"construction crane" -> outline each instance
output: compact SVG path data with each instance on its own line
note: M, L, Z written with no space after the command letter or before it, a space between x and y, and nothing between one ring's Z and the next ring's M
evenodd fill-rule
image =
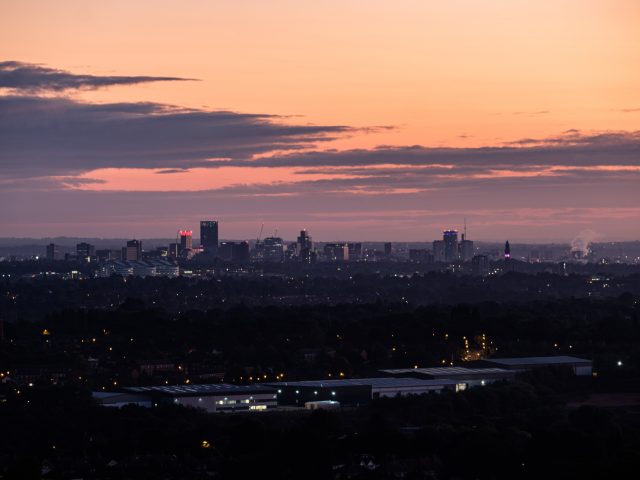
M257 246L260 242L263 231L264 225L264 223L262 223L261 226L256 242L256 244Z

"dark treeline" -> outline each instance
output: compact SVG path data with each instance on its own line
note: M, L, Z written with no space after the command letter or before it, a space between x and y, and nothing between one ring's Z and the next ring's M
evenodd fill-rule
M618 296L626 292L640 295L640 274L622 276L539 273L535 275L513 272L503 275L485 277L461 276L443 272L403 275L363 274L348 274L342 272L335 276L253 276L245 277L227 276L209 279L157 277L153 278L123 277L98 278L79 280L65 280L55 277L20 279L5 276L0 283L0 311L6 320L36 320L53 311L67 309L115 309L127 298L137 298L149 306L158 306L171 313L183 312L190 309L204 310L240 304L261 306L266 305L322 305L375 303L381 300L388 303L403 303L411 305L473 303L486 301L501 302L522 302L573 297L605 297Z
M83 384L99 387L116 381L122 384L157 383L161 381L182 382L196 373L218 373L226 381L241 382L283 373L286 378L327 378L342 373L347 376L371 375L381 368L459 364L465 355L464 339L469 340L469 350L484 356L581 355L594 359L596 371L618 371L617 362L622 361L627 372L640 367L640 306L632 293L625 293L616 298L584 298L522 302L414 306L381 302L363 305L268 306L262 307L239 305L226 309L190 310L175 314L137 299L127 299L111 310L56 310L37 322L5 322L4 340L0 349L0 369L54 365L66 368L82 377ZM141 374L140 366L153 361L163 360L185 369L149 377ZM91 367L89 357L98 362L100 368Z

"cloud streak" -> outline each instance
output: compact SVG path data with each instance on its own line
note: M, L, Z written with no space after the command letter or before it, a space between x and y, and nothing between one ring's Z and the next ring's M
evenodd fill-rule
M213 166L229 160L244 161L264 152L305 149L340 136L352 130L345 126L294 125L281 123L279 117L263 114L244 114L227 111L211 111L188 109L154 103L90 104L71 99L28 96L2 96L0 100L0 171L5 177L21 178L37 176L69 175L101 168L143 168L184 169L199 166Z
M46 67L36 64L13 61L0 62L0 87L16 92L32 93L51 92L60 92L71 90L85 89L89 90L121 85L134 85L144 83L167 81L182 81L195 80L179 77L157 76L103 76L80 74L74 74L67 71Z

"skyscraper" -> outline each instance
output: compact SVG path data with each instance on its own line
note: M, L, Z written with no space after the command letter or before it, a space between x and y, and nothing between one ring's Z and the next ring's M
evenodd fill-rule
M180 249L183 250L191 250L192 248L192 231L190 230L180 230L178 233L180 241Z
M313 250L313 243L312 238L305 229L300 231L300 234L297 239L298 247L298 251L300 252L305 249Z
M282 238L278 237L266 237L262 243L263 253L263 260L267 262L279 262L283 261L284 255L284 246Z
M204 220L200 222L200 242L202 246L205 253L209 253L216 254L218 247L218 221L210 220Z
M134 239L126 242L126 247L123 248L123 252L122 259L127 261L134 260L142 260L142 242Z
M445 244L443 240L436 240L434 241L433 242L433 253L434 261L437 262L444 262L445 260Z
M390 242L386 242L384 245L384 254L387 258L391 257L392 251L392 243Z
M362 258L362 243L358 242L356 243L348 243L348 249L349 259L352 260L358 260Z
M504 256L505 260L510 259L511 255L510 245L508 239L505 244L504 251Z
M489 274L489 258L485 255L477 255L472 258L472 271L474 275L485 276Z
M85 242L81 242L76 245L76 253L78 260L89 261L90 257L93 257L95 253L95 247L92 245Z
M462 234L462 238L459 247L459 251L460 257L463 261L467 261L471 260L474 254L474 246L473 241L465 239L465 234Z
M46 246L46 258L49 260L54 260L59 258L59 252L58 248L55 244L51 243Z
M455 230L446 230L443 232L444 252L444 260L447 262L452 262L458 258L458 232Z

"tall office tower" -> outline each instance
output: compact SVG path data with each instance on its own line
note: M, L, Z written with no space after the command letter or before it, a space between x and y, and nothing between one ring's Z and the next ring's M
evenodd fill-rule
M313 243L312 238L305 229L304 229L300 231L300 234L297 239L298 247L299 251L301 251L306 248L307 249L312 250L313 248Z
M205 220L200 222L200 242L202 246L205 253L209 253L216 254L218 247L218 222L211 220Z
M445 260L445 244L443 240L436 240L434 241L433 242L433 253L434 261L437 262L444 262Z
M474 246L473 241L468 240L465 238L465 234L462 234L462 238L459 247L459 251L460 257L463 261L467 261L471 260L474 254Z
M127 241L126 246L123 250L122 259L127 261L134 260L142 260L142 242L134 239L135 240Z
M298 237L296 246L297 250L297 255L299 260L304 263L311 263L313 255L312 256L313 248L313 242L312 238L305 229L302 229Z
M357 242L359 243L348 243L348 249L349 259L352 260L357 260L361 258L362 258L362 243Z
M168 247L168 250L167 255L170 257L176 258L179 256L180 248L180 244L178 243L170 243Z
M344 243L329 243L324 245L324 253L326 258L330 261L349 261L349 249L348 244Z
M283 261L284 255L284 246L282 238L278 237L267 237L262 241L262 246L263 260L266 262L279 262Z
M59 258L59 252L58 248L55 244L51 243L46 246L46 258L49 260L55 260Z
M458 258L458 232L455 230L445 230L443 233L444 250L445 262L452 262Z
M489 258L485 255L477 255L472 258L472 274L480 276L485 276L489 274Z
M95 247L92 245L85 242L82 242L76 245L76 255L79 260L89 261L89 259L95 255Z
M384 253L385 257L389 258L391 256L392 252L392 246L391 242L387 242L385 243L384 244Z
M509 241L507 240L505 244L504 251L504 256L505 260L510 259L511 257L511 253Z
M192 248L192 231L190 230L181 230L178 232L180 243L180 250L191 250Z

